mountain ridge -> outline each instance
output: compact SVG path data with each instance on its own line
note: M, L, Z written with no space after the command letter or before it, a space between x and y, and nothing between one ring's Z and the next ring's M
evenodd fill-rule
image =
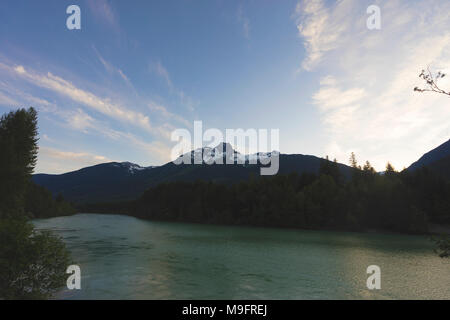
M182 164L176 164L169 162L163 165L145 167L129 162L112 162L100 164L61 174L36 174L32 176L34 182L47 188L55 195L60 194L70 201L81 204L99 202L124 201L133 200L140 196L145 190L160 183L176 181L189 181L202 180L228 184L236 183L248 179L252 176L259 176L262 165L259 160L263 157L270 157L275 154L279 155L279 174L301 173L318 173L321 163L324 159L312 155L292 154L279 154L277 150L269 153L256 153L252 155L242 155L233 149L233 155L241 155L234 158L234 164L226 164L226 160L221 164ZM349 177L351 169L348 165L338 164L343 177ZM256 155L257 164L249 164L250 157ZM235 163L238 157L242 157L247 161L243 164ZM221 155L225 158L227 153L225 152ZM192 158L195 150L190 152Z
M441 144L437 147L427 152L423 155L416 161L409 166L407 170L415 170L420 168L424 166L427 166L433 163L449 156L450 156L450 138L449 140Z
M318 174L323 159L313 155L293 154L281 154L277 151L267 152L259 152L252 155L243 155L233 149L217 154L217 148L199 148L183 155L190 155L190 161L195 157L196 152L202 151L202 156L206 150L215 159L223 157L223 164L208 164L203 161L199 164L177 164L169 162L160 166L150 166L144 167L131 162L110 162L87 167L61 174L35 174L32 179L37 184L45 187L51 191L53 195L62 194L67 200L80 204L127 201L136 199L147 189L162 183L178 181L191 182L197 180L202 180L226 184L231 184L246 180L253 176L259 176L262 165L259 160L263 157L269 157L275 154L279 155L279 174L302 173ZM411 171L427 166L435 173L446 178L450 179L450 139L436 148L426 153L407 169ZM349 178L353 169L345 164L337 163L343 178ZM257 164L252 164L247 163L252 156L256 156ZM226 160L232 154L233 164L227 164ZM245 160L245 164L237 164L237 159Z

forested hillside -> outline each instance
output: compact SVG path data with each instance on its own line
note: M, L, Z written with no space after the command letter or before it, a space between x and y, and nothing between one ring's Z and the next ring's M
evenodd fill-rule
M158 220L257 226L367 231L368 230L382 230L411 233L427 233L429 222L442 223L450 223L450 184L432 173L430 169L424 168L411 172L407 171L397 172L389 163L383 175L377 173L368 162L361 168L352 155L353 174L351 179L344 179L336 163L323 160L318 174L300 174L279 175L272 177L261 177L255 176L246 181L230 186L205 181L164 183L149 189L136 201L117 204L98 204L84 209L96 212L108 212L125 213L141 218Z

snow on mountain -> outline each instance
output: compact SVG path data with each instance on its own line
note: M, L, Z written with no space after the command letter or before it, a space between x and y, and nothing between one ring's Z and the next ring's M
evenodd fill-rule
M155 168L157 166L151 166L143 167L137 164L129 162L122 162L120 163L112 163L112 166L117 167L122 167L128 169L128 170L130 174L134 174L137 171L147 170Z
M222 143L217 146L213 148L209 147L198 148L190 152L180 156L181 157L185 157L190 155L193 164L196 158L203 159L203 163L211 164L216 163L227 163L227 158L231 162L241 164L257 164L258 162L263 163L261 162L267 163L268 159L274 156L279 156L280 153L278 151L266 152L258 152L254 154L246 155L242 154L234 149L229 143Z

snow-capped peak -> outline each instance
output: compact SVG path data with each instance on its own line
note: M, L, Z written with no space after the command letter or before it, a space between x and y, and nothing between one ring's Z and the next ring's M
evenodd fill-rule
M263 159L267 161L267 159L280 154L278 151L266 152L258 152L254 154L246 155L242 154L234 149L231 144L227 143L221 143L214 148L210 147L204 147L193 150L189 153L179 156L181 157L188 156L190 153L191 160L195 160L197 158L203 159L202 163L206 163L210 164L215 163L223 163L227 163L227 159L231 160L234 163L244 164L247 163L251 164L255 164Z
M121 166L127 168L130 173L133 174L136 172L134 171L140 171L155 168L155 166L151 166L143 167L137 164L136 164L129 162L122 162L118 164Z

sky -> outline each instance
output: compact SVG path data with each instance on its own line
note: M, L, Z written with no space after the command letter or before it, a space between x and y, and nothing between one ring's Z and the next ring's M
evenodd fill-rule
M347 163L350 153L355 152L360 163L369 160L376 169L382 171L389 160L398 170L408 166L422 155L450 138L450 99L443 95L413 92L413 87L423 85L418 76L421 70L428 67L433 71L450 72L450 0L408 0L274 1L262 0L106 1L44 1L4 0L0 3L0 115L21 107L35 106L39 113L39 154L35 173L61 173L108 161L130 161L143 166L160 165L170 161L171 150L175 143L170 139L172 131L178 128L192 129L194 120L202 121L204 129L280 129L280 153L310 154ZM81 30L69 30L66 25L68 5L77 4L81 10ZM380 29L369 29L367 8L372 4L380 8ZM440 80L441 87L450 89L449 77Z

